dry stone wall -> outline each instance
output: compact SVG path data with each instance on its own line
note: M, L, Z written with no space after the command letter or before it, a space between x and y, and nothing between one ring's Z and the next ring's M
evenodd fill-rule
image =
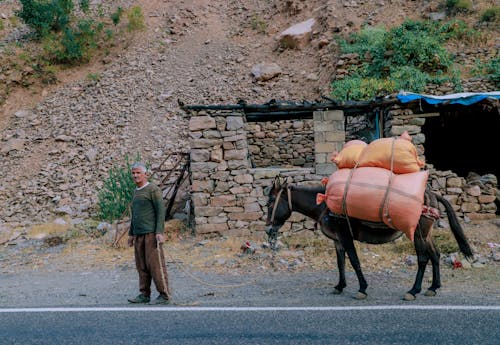
M249 146L249 131L256 126L245 123L243 115L239 113L222 114L214 112L201 111L192 113L189 124L191 153L191 173L192 203L194 210L194 222L196 234L212 233L242 235L250 231L264 231L267 212L266 204L267 198L263 192L264 188L270 185L276 176L286 178L288 182L306 185L319 184L322 177L327 176L334 170L333 164L326 162L332 150L340 148L345 140L343 132L343 113L338 111L318 112L314 114L314 124L316 135L314 144L315 148L308 147L316 155L314 167L303 168L299 167L285 168L252 168ZM281 231L296 231L304 229L314 230L314 222L295 212Z
M269 167L273 166L284 167L313 167L315 162L314 151L314 135L313 120L309 119L303 120L287 120L271 122L248 123L248 135L249 149L252 159L252 163L254 167Z

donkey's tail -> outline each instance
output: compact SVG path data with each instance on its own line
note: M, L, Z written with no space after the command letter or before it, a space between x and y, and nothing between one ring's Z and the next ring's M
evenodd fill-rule
M444 205L446 212L450 225L451 230L458 244L460 251L464 254L467 259L473 259L473 253L471 248L465 235L462 227L460 224L457 216L448 200L443 197L439 195L434 193L438 201Z

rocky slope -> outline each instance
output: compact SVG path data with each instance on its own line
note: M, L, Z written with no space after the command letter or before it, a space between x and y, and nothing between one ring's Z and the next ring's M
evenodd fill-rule
M123 165L126 156L133 158L139 155L154 167L170 152L188 150L187 119L177 102L178 98L187 104L231 104L243 99L250 103L263 103L273 98L289 100L314 100L328 94L328 84L335 65L336 46L331 39L335 33L349 33L365 24L396 24L408 17L421 18L438 9L438 1L345 1L341 0L289 1L223 1L197 0L146 1L137 1L145 13L147 29L136 35L130 46L105 65L93 63L84 70L99 73L99 81L89 81L84 74L69 83L62 83L41 93L41 101L31 106L29 93L12 93L12 99L4 105L0 119L0 157L3 167L0 182L0 227L12 229L50 220L57 216L67 215L76 220L90 217L95 214L97 194L112 165ZM313 17L317 22L311 43L302 50L279 49L275 36L290 26ZM261 62L275 62L283 72L277 77L267 81L256 81L251 74L252 67ZM18 1L0 2L0 12L10 14ZM107 2L109 6L129 6L132 2L123 0Z

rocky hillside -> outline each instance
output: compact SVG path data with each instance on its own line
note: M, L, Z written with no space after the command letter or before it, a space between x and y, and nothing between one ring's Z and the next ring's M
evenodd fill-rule
M242 99L250 103L263 103L273 98L289 100L314 100L329 94L328 86L336 64L338 48L331 38L336 34L348 34L367 24L396 25L408 17L419 19L442 13L441 1L409 1L399 0L377 1L315 0L268 1L205 0L144 0L135 2L144 10L147 29L136 34L126 48L115 52L105 61L93 61L88 65L61 72L57 85L30 89L20 87L10 80L8 73L2 76L1 82L12 82L12 89L0 112L0 158L2 165L0 180L0 229L12 229L50 220L59 215L67 215L76 221L90 217L95 214L98 191L112 166L123 164L126 156L133 157L138 155L155 167L169 152L188 150L187 119L178 105L178 98L187 104L230 104ZM291 26L311 18L315 19L312 40L301 49L280 49L276 36ZM275 63L281 71L271 80L258 80L251 70L260 63ZM17 0L0 1L0 19L6 23L20 5ZM25 28L18 26L1 36L4 44L18 40L22 43ZM125 0L106 1L109 8L130 6L133 2ZM97 81L86 78L89 73L99 74Z

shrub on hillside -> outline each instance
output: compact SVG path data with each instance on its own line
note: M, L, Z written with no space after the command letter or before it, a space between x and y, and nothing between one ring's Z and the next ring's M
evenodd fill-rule
M22 5L21 9L16 12L16 15L24 21L27 25L33 29L38 37L44 37L52 31L58 32L64 29L70 21L70 15L74 6L72 0L54 0L48 1L26 0L20 0Z
M118 25L120 21L121 17L123 13L123 11L122 7L118 7L116 11L111 14L110 16L114 25Z
M46 36L43 41L43 48L46 54L48 60L60 63L70 64L90 60L92 53L97 47L97 40L103 29L102 23L97 23L92 20L86 19L81 19L74 26L69 26L61 33L52 33Z
M459 73L453 69L453 57L445 48L445 43L450 40L455 39L465 40L467 38L474 37L475 31L470 29L462 22L456 20L443 24L430 21L415 21L407 20L399 26L388 30L378 27L374 28L370 27L352 35L346 40L339 40L340 50L344 53L355 53L361 58L361 64L349 66L349 75L341 80L337 80L332 83L332 97L341 100L364 100L379 96L383 96L402 90L414 92L422 92L428 83L440 84L447 81L452 82L457 92L461 89Z
M472 10L473 5L471 0L446 0L446 7L448 11L452 14L459 13L466 13Z
M128 23L127 27L129 31L141 30L145 27L144 20L144 15L143 15L141 7L137 6L133 6L130 10L127 15L128 19Z
M487 9L482 12L480 19L481 22L487 22L494 23L500 21L500 6L494 6L491 8Z
M118 167L116 166L110 169L108 178L104 182L104 184L101 190L98 194L98 201L99 215L100 219L112 222L121 218L128 209L135 186L135 184L131 176L131 172L127 159L127 167Z

